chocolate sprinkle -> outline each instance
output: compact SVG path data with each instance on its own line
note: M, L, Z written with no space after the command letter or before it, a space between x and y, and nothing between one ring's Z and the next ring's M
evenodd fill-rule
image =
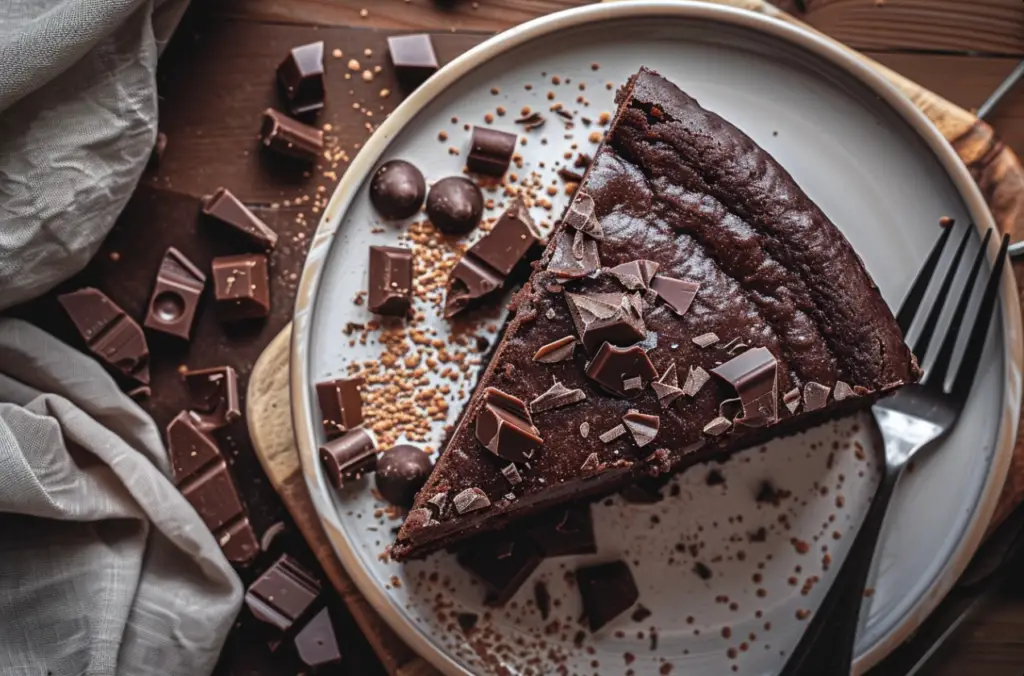
M474 487L470 487L455 495L453 501L455 509L459 515L489 507L491 503L488 497L481 489Z
M477 416L475 430L477 438L489 451L502 458L515 462L525 462L531 458L536 448L543 444L543 440L534 426L526 405L522 400L494 388L487 388L484 394L484 407Z
M578 403L586 399L585 393L580 389L570 389L566 387L560 382L555 380L554 384L546 391L530 402L530 410L534 413L539 413L567 406Z
M684 395L692 397L696 395L710 379L710 374L701 367L698 366L694 367L690 367L686 381L682 389Z
M441 515L447 505L448 495L446 492L438 492L426 502L436 508L438 515Z
M631 434L638 447L643 447L652 442L657 436L660 426L660 418L656 415L643 414L635 411L629 411L622 419L625 426Z
M712 373L721 378L734 387L741 401L744 416L738 421L750 426L762 426L776 421L778 417L777 408L778 393L777 380L778 361L768 348L760 347L748 350L713 369Z
M833 397L835 401L841 401L850 397L856 396L855 392L848 383L840 380L836 382L833 392Z
M677 315L682 316L688 311L700 287L699 283L687 281L661 275L656 275L649 285L669 306Z
M826 386L813 381L810 381L805 384L803 393L804 407L805 411L812 411L820 409L826 405L830 389Z
M713 332L709 332L695 337L692 340L693 343L702 348L707 348L719 341L718 335Z
M514 463L510 463L510 464L502 468L501 471L503 475L512 486L522 483L522 478L517 468Z
M406 517L403 527L411 531L419 529L428 526L437 524L438 522L434 520L430 511L425 508L418 508L410 511Z
M703 429L704 433L714 436L719 436L728 430L733 425L726 417L719 416L708 423Z
M657 373L646 353L641 347L635 345L627 348L620 348L605 342L586 369L586 375L613 394L623 397L627 396L626 381L640 377L639 389L643 389L644 383L657 377Z
M626 427L622 424L619 424L599 435L599 439L604 443L609 443L619 438L627 433Z
M795 414L800 405L801 395L799 387L794 387L783 395L783 402L791 414Z
M532 360L542 363L556 363L572 358L577 342L576 337L570 336L564 337L540 347L534 355Z

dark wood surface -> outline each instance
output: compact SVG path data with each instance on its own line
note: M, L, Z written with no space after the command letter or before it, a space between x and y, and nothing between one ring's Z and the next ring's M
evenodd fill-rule
M452 57L480 39L479 33L493 32L551 11L583 3L570 0L497 0L474 2L413 0L224 0L214 6L196 3L163 59L160 67L161 125L170 140L159 169L146 175L132 203L92 266L62 289L95 283L136 317L141 317L156 267L166 245L179 246L203 268L223 247L196 218L199 198L224 184L257 210L282 236L273 258L273 313L268 321L240 327L223 327L208 297L201 311L196 338L190 346L154 340L154 398L144 403L161 425L186 405L176 369L229 363L239 369L243 381L265 345L289 320L295 284L319 208L346 164L341 151L353 157L374 124L399 102L398 90L385 67L367 84L356 71L346 80L348 58L358 58L362 67L385 66L384 31L421 30L450 33L437 41L442 58ZM777 3L817 28L844 41L965 108L975 108L1024 54L1024 4L1018 0L807 0ZM323 38L328 44L329 106L319 121L330 123L336 165L303 175L303 168L268 162L255 143L259 111L278 101L271 73L289 46ZM994 602L956 636L927 676L1020 676L1024 671L1024 584L1013 579ZM249 570L239 571L246 582L285 550L317 570L317 564L262 473L243 428L227 430L222 437L258 535L280 521L286 528ZM271 652L271 635L243 609L217 672L221 674L299 673L299 667L287 646ZM330 606L346 659L341 673L361 676L386 673L343 604L333 597ZM1008 145L1024 154L1024 85L993 114L991 121ZM19 311L62 336L73 335L50 298ZM354 111L353 102L373 111L372 118ZM346 52L339 61L329 55L334 47ZM478 31L477 35L449 34L453 31Z

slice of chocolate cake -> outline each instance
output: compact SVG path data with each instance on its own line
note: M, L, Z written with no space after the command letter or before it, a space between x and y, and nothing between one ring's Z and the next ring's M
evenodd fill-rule
M614 491L640 477L666 473L794 431L868 404L879 395L918 378L918 368L888 307L847 240L772 157L743 133L654 72L643 68L620 93L617 116L534 274L516 300L514 316L461 421L419 495L391 551L395 560L410 559L559 504Z

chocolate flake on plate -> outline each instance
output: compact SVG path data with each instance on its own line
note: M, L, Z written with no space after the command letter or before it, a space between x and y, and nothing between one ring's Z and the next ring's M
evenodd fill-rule
M490 451L496 455L512 462L525 462L530 459L537 448L543 444L543 440L534 426L526 405L522 400L492 387L487 389L484 394L484 406L477 416L475 430L477 439Z
M332 438L339 435L347 430L355 428L363 422L361 389L365 382L365 378L361 377L342 378L316 383L316 390L322 422L327 438Z
M592 452L587 457L579 470L585 472L597 471L600 467L600 461L597 452Z
M576 338L570 335L544 345L537 350L533 357L534 361L542 363L556 363L572 358L577 341Z
M598 270L600 266L600 261L597 240L583 236L582 241L582 255L579 259L573 253L574 235L569 229L563 229L556 236L555 245L547 264L546 269L558 278L563 280L576 279L584 277Z
M626 428L622 423L613 427L600 435L599 438L603 443L609 443L628 433L627 432Z
M627 564L621 560L576 569L576 579L583 605L584 615L587 619L591 632L596 632L635 604L639 595L633 576Z
M627 289L631 291L644 291L648 289L659 266L656 262L645 260L635 260L604 270L609 274L613 276Z
M775 422L778 418L777 407L778 394L777 377L777 359L765 346L748 350L711 370L711 372L733 386L741 401L744 416L737 421L749 426L761 426Z
M605 342L620 346L631 345L647 338L646 328L643 321L638 294L605 293L583 294L565 293L566 301L580 340L588 352L592 352Z
M826 405L830 389L829 387L813 381L808 381L804 387L803 398L805 411L812 411L820 409Z
M625 426L631 434L638 447L642 448L653 441L656 437L658 433L660 425L660 420L659 416L640 413L635 411L630 411L625 414L622 419Z
M801 399L801 395L799 387L795 387L784 394L783 399L785 405L791 414L795 414L800 404Z
M835 383L833 394L834 401L841 401L850 397L857 396L849 384L840 380Z
M692 338L692 342L696 345L702 348L707 348L719 341L718 335L713 332L709 332Z
M645 351L640 347L635 345L627 348L620 348L605 342L587 367L586 375L611 393L621 397L627 397L626 381L640 377L639 390L658 375Z
M501 469L502 474L511 485L517 485L522 482L522 478L517 468L514 463L511 463Z
M579 191L568 209L563 220L565 225L596 240L601 240L604 236L602 227L595 215L595 203L589 194Z
M554 384L546 391L530 402L530 410L534 413L539 413L571 405L585 400L587 395L580 389L570 389L560 382L555 380Z
M729 419L719 416L708 423L703 429L704 433L714 436L719 436L728 430L732 425Z
M695 367L690 367L687 377L682 389L685 396L694 397L710 379L710 374L701 367L697 366Z
M700 287L699 283L674 278L662 275L656 275L649 285L669 306L677 315L682 316L688 311Z
M454 507L458 514L462 514L483 509L491 505L490 501L486 494L481 489L474 487L470 487L455 495L453 501Z

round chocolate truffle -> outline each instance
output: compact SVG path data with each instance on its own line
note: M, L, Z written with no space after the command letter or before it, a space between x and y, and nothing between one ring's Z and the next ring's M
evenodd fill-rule
M372 177L369 191L371 202L379 214L386 219L395 220L411 217L417 212L423 203L426 192L425 180L421 172L412 164L403 160L391 160L380 166Z
M483 213L484 202L481 190L472 180L461 176L452 176L440 180L431 187L426 204L426 211L430 220L441 232L451 235L459 235L468 233L479 224Z
M403 444L394 447L382 454L377 461L375 478L377 490L389 503L406 508L411 507L416 494L426 481L432 470L433 464L428 453L416 446Z

